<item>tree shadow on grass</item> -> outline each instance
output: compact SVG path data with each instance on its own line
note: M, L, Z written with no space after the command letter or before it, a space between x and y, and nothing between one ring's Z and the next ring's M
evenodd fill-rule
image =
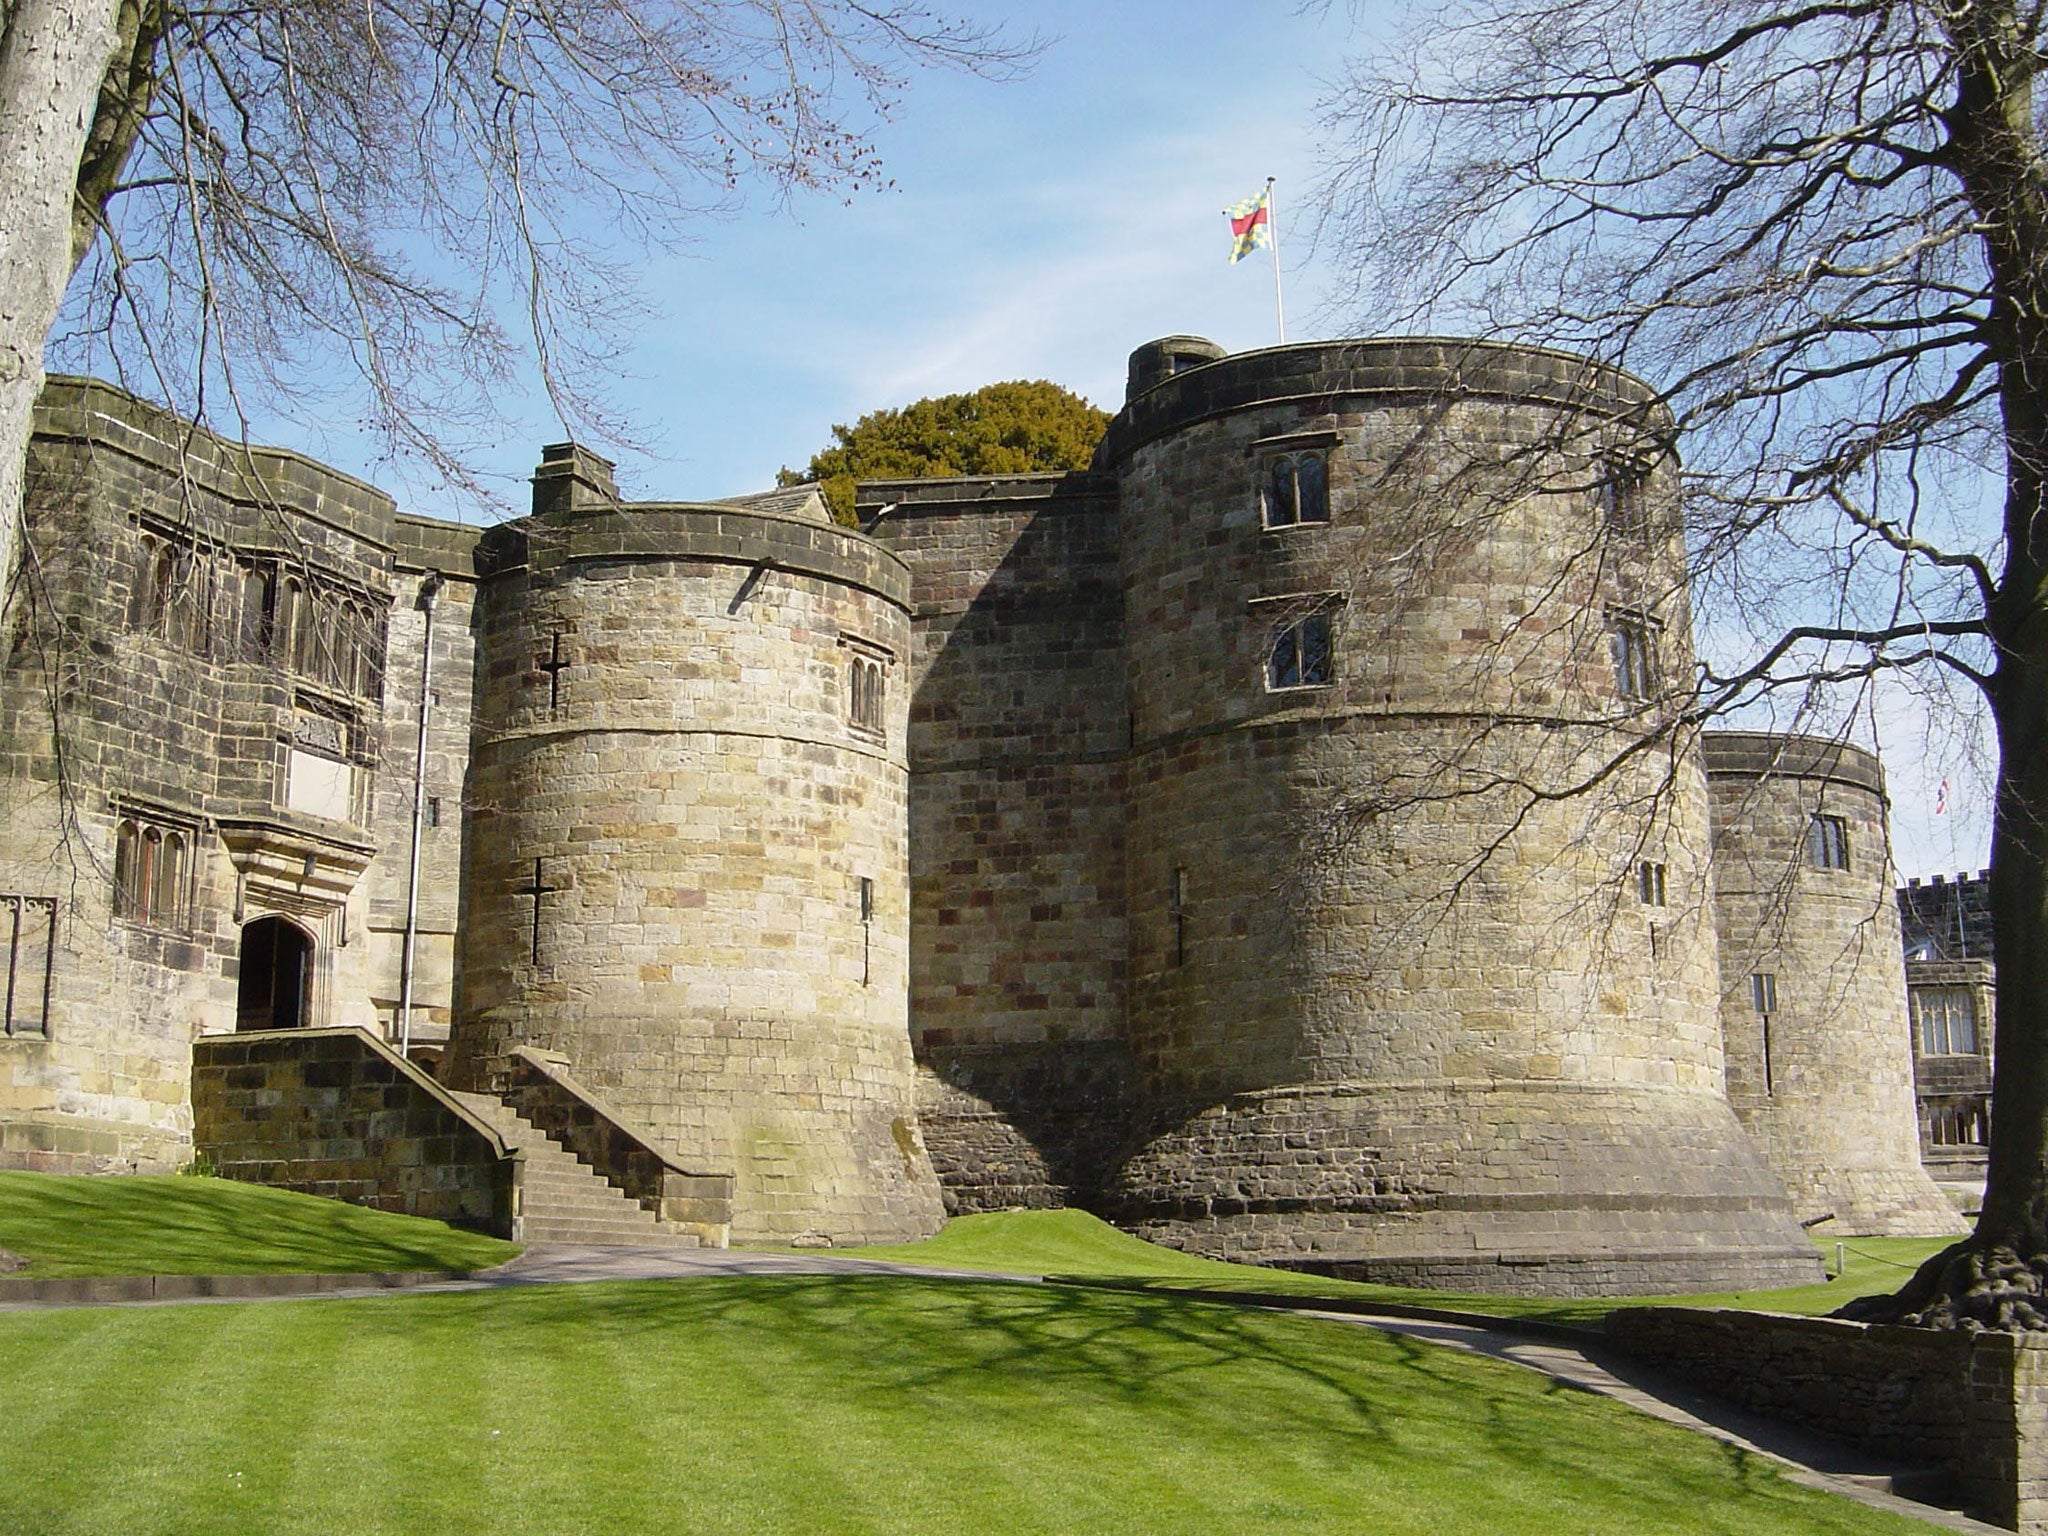
M539 1287L408 1301L364 1315L364 1326L401 1330L413 1346L432 1351L434 1335L477 1358L560 1347L697 1380L720 1360L797 1405L822 1394L854 1403L880 1428L932 1414L1010 1424L1048 1414L1067 1421L1140 1410L1173 1433L1321 1464L1348 1478L1367 1472L1421 1485L1451 1508L1488 1499L1558 1501L1557 1520L1582 1503L1641 1514L1639 1530L1752 1529L1749 1521L1719 1526L1708 1512L1735 1500L1762 1530L1805 1505L1789 1529L1859 1531L1885 1526L1881 1515L1787 1485L1764 1458L1658 1423L1588 1391L1517 1366L1351 1325L1183 1300L1156 1293L1085 1292L1061 1287L838 1274Z

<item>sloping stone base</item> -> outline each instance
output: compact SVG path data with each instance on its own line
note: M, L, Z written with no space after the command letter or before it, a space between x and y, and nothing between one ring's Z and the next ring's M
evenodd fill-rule
M1817 1253L1793 1220L1790 1202L1718 1096L1672 1090L1536 1082L1493 1084L1434 1083L1393 1085L1332 1085L1250 1094L1154 1117L1158 1128L1124 1164L1109 1200L1113 1219L1147 1239L1206 1255L1374 1280L1492 1293L1563 1296L1757 1289L1817 1282L1823 1274Z

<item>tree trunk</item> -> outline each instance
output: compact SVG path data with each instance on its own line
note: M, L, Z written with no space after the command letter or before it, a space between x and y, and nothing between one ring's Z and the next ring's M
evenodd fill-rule
M2008 1330L2048 1330L2048 621L2039 611L2021 633L2005 639L1991 700L2001 753L1992 835L1991 884L1997 999L1992 1131L1984 1206L1973 1235L1931 1259L1898 1294L1852 1301L1839 1315L1865 1321Z
M0 604L11 607L20 552L23 478L34 405L42 389L44 346L73 269L73 202L79 167L108 61L116 42L117 0L9 0L0 16ZM4 664L13 626L0 621L0 664Z

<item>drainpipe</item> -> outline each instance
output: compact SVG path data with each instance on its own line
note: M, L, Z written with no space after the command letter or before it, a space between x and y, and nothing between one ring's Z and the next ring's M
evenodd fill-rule
M410 860L402 959L401 995L398 1018L400 1054L409 1056L417 935L418 901L431 688L431 668L435 604L443 578L431 571L421 585L417 606L425 613L421 660L422 668L410 841Z

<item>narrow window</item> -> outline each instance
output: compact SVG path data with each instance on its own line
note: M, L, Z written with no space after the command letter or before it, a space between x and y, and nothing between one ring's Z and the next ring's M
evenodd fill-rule
M117 915L139 920L146 906L142 898L141 875L142 854L139 828L133 820L123 820L118 827L115 870L115 902Z
M186 880L186 840L180 832L170 831L162 839L155 884L150 903L151 919L160 925L177 926L182 923Z
M1755 1013L1767 1017L1778 1012L1776 981L1775 975L1768 973L1756 973L1751 976L1752 1001Z
M1638 889L1641 902L1648 906L1662 907L1666 905L1666 865L1660 862L1644 861L1638 865Z
M1815 868L1847 871L1850 867L1846 820L1840 816L1816 815L1810 824L1808 840L1809 862Z
M1776 975L1768 973L1754 973L1751 978L1752 1001L1760 1022L1760 1051L1765 1095L1775 1096L1772 1028L1772 1017L1777 1011Z
M179 582L179 560L175 548L169 543L159 543L154 548L153 565L149 581L144 627L151 632L161 635L166 633Z
M1653 623L1639 617L1621 616L1610 619L1609 636L1610 654L1617 696L1626 700L1641 701L1651 698L1656 684L1655 630Z
M850 723L860 729L881 736L885 730L885 681L883 665L878 659L853 652L849 657L848 686L848 718Z
M858 896L860 919L862 925L863 969L862 983L864 987L871 984L872 925L875 914L875 881L869 877L860 877L858 883Z
M1609 531L1623 537L1640 539L1648 532L1647 492L1649 475L1641 466L1622 460L1611 460L1605 465L1604 475L1597 492L1603 520Z
M437 796L429 796L426 800L423 816L424 824L430 828L438 828L441 824L441 799Z
M146 535L139 540L140 548L131 579L128 625L132 630L153 631L159 621L159 568L158 563L159 541Z
M1168 910L1173 930L1172 964L1177 967L1186 964L1186 942L1190 900L1189 870L1184 867L1174 867L1170 878Z
M277 612L277 584L275 572L267 567L249 567L243 571L242 615L239 648L241 658L248 660L260 660L270 655L274 641Z
M385 656L385 627L383 610L365 607L361 614L360 649L361 667L359 692L365 697L374 699L381 696L384 678Z
M162 863L162 831L154 826L144 828L140 845L141 853L134 894L134 915L138 921L148 922L156 916L152 902L157 893L159 874Z
M1333 679L1332 620L1327 611L1310 615L1283 629L1276 636L1267 662L1267 688L1273 690L1329 685Z
M1328 521L1327 460L1320 450L1275 455L1265 460L1260 478L1261 513L1264 527L1275 528Z

